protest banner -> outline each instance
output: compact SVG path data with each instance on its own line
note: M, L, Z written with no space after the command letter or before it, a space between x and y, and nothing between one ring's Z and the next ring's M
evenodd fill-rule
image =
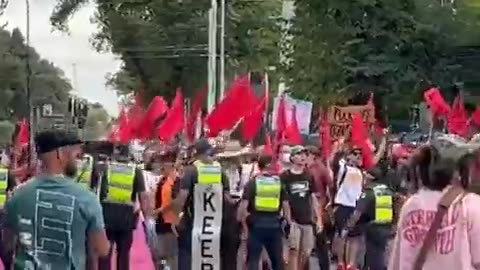
M330 130L331 138L334 140L347 135L351 133L350 132L354 115L360 112L362 116L364 122L369 127L367 128L372 128L375 122L374 106L370 105L356 105L352 106L333 106L329 107L327 115L327 119L330 124Z
M286 113L287 123L291 124L292 111L295 106L296 112L297 124L302 134L309 134L310 130L310 126L313 107L313 103L308 101L294 99L285 94L285 109ZM274 100L272 116L272 129L275 130L276 128L276 120L278 113L278 108L280 101L281 97L275 97Z
M221 184L209 185L201 185L197 184L194 189L194 221L192 233L192 270L220 270L220 240L222 219L223 201L223 188Z

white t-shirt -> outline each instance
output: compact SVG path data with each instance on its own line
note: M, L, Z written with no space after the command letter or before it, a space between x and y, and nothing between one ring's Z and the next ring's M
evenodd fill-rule
M337 174L336 182L337 188L337 193L335 197L335 203L341 205L351 207L356 207L357 200L359 199L362 193L363 189L363 174L361 169L347 165L345 160L341 159L339 162L339 170Z
M143 174L145 183L145 187L147 192L153 192L156 190L158 183L160 180L160 176L149 171L147 171L143 170Z

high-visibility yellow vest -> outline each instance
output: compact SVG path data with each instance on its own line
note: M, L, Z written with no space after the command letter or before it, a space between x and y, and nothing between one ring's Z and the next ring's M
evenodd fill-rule
M217 184L221 184L221 166L218 162L214 162L211 164L205 164L199 161L195 161L193 165L197 168L198 176L198 184L210 185Z
M81 175L79 183L88 187L89 187L93 168L93 157L89 156L85 156L82 160L77 160L77 162L78 174Z
M107 197L105 201L117 203L127 204L132 202L131 197L133 189L133 184L135 172L135 167L133 164L129 164L117 163L114 162L109 164L109 178L108 193Z
M255 210L263 212L275 212L279 210L280 203L281 185L280 180L278 176L262 176L256 176L255 182L256 186L255 205Z
M375 217L374 224L387 224L392 223L393 219L393 194L391 190L385 185L375 185L373 189L375 196Z
M0 206L3 206L5 203L7 195L7 191L6 191L8 183L8 169L4 168L0 168Z

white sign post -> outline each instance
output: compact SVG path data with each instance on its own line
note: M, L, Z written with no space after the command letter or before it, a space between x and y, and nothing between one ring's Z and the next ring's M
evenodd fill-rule
M222 219L223 199L223 188L221 184L209 185L205 185L197 184L194 189L194 220L192 234L192 270L220 270L220 240Z

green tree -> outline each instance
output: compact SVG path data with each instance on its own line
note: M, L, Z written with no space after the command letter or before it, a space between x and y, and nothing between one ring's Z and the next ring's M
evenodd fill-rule
M176 88L181 86L187 95L206 86L207 71L208 11L211 1L203 0L192 0L174 1L164 0L154 1L146 0L133 3L119 0L96 0L97 12L94 19L100 26L92 41L98 51L110 50L121 57L124 64L119 72L108 75L109 83L122 94L145 88L144 95L148 100L156 95L173 98ZM281 10L281 0L259 1L233 1L229 3L226 32L227 77L232 78L247 71L264 71L265 67L277 64L280 51L278 44L280 34L278 20ZM58 4L51 16L52 25L57 29L67 30L66 23L71 15L89 0L77 1L57 0Z
M11 32L4 29L0 29L0 94L2 98L0 101L0 120L16 121L22 118L28 118L28 110L26 85L27 71L26 67L27 55L29 59L31 68L30 84L32 101L32 106L39 106L45 103L53 104L54 108L57 112L62 112L65 106L71 86L67 79L65 79L63 72L52 63L47 60L41 58L39 54L31 47L27 48L23 36L19 30L15 29Z
M383 0L328 0L324 1L306 0L296 0L296 13L290 33L293 37L293 49L290 53L291 61L286 67L289 85L295 95L326 104L346 102L353 96L361 95L364 103L372 91L378 96L387 96L386 103L392 112L405 113L408 106L421 98L420 92L429 84L434 84L444 88L450 87L458 78L458 74L462 67L454 57L457 46L462 43L470 43L479 44L477 23L478 15L473 10L470 1L455 1L455 6L447 5L442 6L438 0L411 0L405 1Z
M110 117L107 112L101 104L97 103L89 104L89 109L84 131L84 140L97 140L101 138L107 134L110 121Z

